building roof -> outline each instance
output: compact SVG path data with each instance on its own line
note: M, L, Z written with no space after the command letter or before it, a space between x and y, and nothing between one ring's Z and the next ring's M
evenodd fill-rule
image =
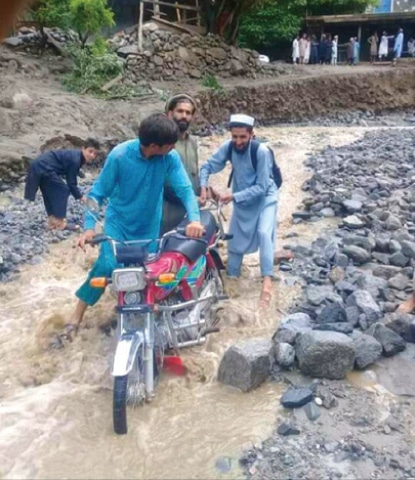
M309 24L340 24L338 23L347 24L354 24L375 23L407 21L415 23L415 11L411 12L375 13L345 15L315 16L310 16L306 18L306 23Z

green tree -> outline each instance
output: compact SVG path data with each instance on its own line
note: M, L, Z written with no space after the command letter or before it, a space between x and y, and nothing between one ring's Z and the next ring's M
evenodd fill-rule
M69 11L71 19L71 26L77 33L83 47L90 36L99 32L105 27L110 27L114 25L114 15L111 9L107 5L107 0L69 0Z
M219 23L219 33L231 43L235 43L240 36L242 40L248 46L260 45L256 37L265 39L268 44L272 43L271 38L287 38L297 31L303 18L307 15L311 15L356 13L363 12L367 6L377 4L379 0L217 0L215 4L215 15L217 26Z

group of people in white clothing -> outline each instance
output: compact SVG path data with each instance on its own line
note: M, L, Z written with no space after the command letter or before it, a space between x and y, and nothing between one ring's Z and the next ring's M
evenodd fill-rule
M292 44L292 58L293 64L325 64L337 65L338 57L339 40L337 35L323 34L319 41L315 35L302 34L295 37ZM396 35L389 35L384 30L379 41L378 32L374 32L367 40L370 45L370 59L372 63L378 59L382 61L386 60L392 50L389 47L389 42L393 40L393 63L396 64L397 59L401 58L403 53L404 41L404 32L400 27ZM346 45L347 61L351 65L356 65L360 55L360 43L357 37L352 37ZM415 55L415 44L412 36L408 42L408 53L411 57Z

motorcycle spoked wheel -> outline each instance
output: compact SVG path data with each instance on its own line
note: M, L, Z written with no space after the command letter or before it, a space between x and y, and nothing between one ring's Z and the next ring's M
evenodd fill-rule
M113 424L115 433L121 435L126 434L128 430L127 423L127 405L137 406L143 403L145 399L144 374L143 371L143 346L141 346L137 353L133 367L130 373L124 376L120 376L114 377L113 404Z
M145 400L144 369L143 354L144 346L142 345L137 353L132 371L128 375L122 376L114 377L113 404L113 424L115 433L122 435L127 434L128 430L127 421L127 406L135 407L143 404ZM157 348L155 348L154 355L154 377L155 385L158 383L160 371L163 364L164 356L162 352L157 352Z

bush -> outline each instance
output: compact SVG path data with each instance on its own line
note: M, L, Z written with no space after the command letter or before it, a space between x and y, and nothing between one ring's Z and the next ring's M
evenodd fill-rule
M67 53L73 64L73 68L70 74L67 74L63 79L64 85L71 91L78 93L93 93L102 95L101 88L106 83L124 72L124 62L114 52L110 52L107 47L103 50L102 42L99 41L90 48L83 48L78 44L72 44L67 47Z
M202 84L203 86L215 91L222 93L224 90L222 85L220 84L215 75L210 74L206 74L203 78L202 80Z
M107 5L107 0L69 0L70 4L71 27L78 33L82 46L84 47L88 38L92 35L101 31L102 27L112 27L115 23L113 19L114 15L111 9Z

